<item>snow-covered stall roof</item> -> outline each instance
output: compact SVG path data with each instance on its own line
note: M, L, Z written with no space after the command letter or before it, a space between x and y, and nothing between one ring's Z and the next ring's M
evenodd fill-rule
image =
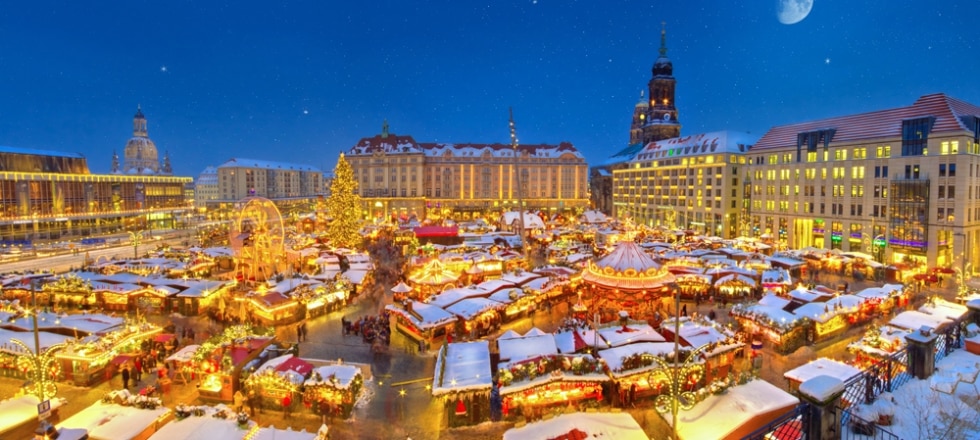
M495 279L491 280L484 281L478 284L477 287L487 292L496 292L502 289L516 287L513 283L500 279Z
M697 348L709 344L719 344L713 352L706 352L705 355L710 357L714 353L726 351L735 348L744 344L733 341L735 333L718 325L712 325L711 323L699 322L683 316L680 320L680 334L683 340L692 348ZM673 331L675 327L672 319L664 322L661 328L667 330ZM731 342L727 346L725 342Z
M32 353L35 351L34 338L34 332L21 332L4 329L0 329L0 351L17 354L21 353L20 347L12 344L10 340L16 339L24 343ZM38 333L40 347L42 351L50 347L75 338L72 337L43 331L39 331Z
M175 439L192 440L237 440L243 437L244 431L238 427L237 421L207 415L199 417L188 417L181 420L174 420L158 429L148 440L171 440Z
M294 431L290 428L282 429L271 426L258 428L252 433L248 440L313 440L317 437L317 432L306 432L305 429L300 431Z
M923 327L934 329L944 328L954 322L944 317L916 311L907 311L899 314L894 317L889 321L888 325L912 331L917 331Z
M519 288L505 288L495 292L488 297L491 300L505 304L509 304L525 295L524 291Z
M403 315L408 319L420 330L426 330L448 324L457 320L456 316L438 307L416 301L412 303L412 312L395 305L387 305L386 310Z
M936 316L942 317L953 320L957 322L962 322L969 312L969 308L964 305L951 302L937 297L936 299L925 303L923 306L918 309L921 312Z
M448 289L434 296L429 298L426 302L430 305L436 306L444 309L464 299L489 296L489 292L477 286L470 285L470 286Z
M516 286L522 286L529 281L535 279L542 277L542 275L532 272L524 271L519 272L521 273L503 273L500 279L506 282L508 282Z
M470 320L484 312L495 309L502 309L506 305L486 298L469 298L460 301L444 309L448 312L453 314L466 321Z
M501 362L514 362L538 356L558 353L557 346L553 335L549 334L545 334L537 336L526 336L504 339L498 339L498 345Z
M733 386L724 394L711 395L687 411L679 413L677 431L681 439L692 440L730 438L741 438L786 412L800 402L798 398L763 380L754 380L741 385Z
M359 285L362 283L368 271L364 270L349 270L345 272L344 271L344 275L352 284Z
M798 287L789 292L790 297L804 303L814 302L818 302L829 299L832 295L803 288L804 287Z
M758 304L765 306L772 307L778 309L784 309L791 301L788 299L770 293L765 295L759 300Z
M489 344L488 340L471 342L446 344L440 350L435 367L432 391L433 396L445 395L452 392L490 390L492 383Z
M291 383L295 385L302 385L312 366L307 362L295 357L291 354L288 354L270 359L257 369L255 375L270 370L276 371L279 375L284 377Z
M335 379L334 386L345 389L349 387L355 377L362 375L361 370L358 366L346 364L336 364L332 365L321 366L314 369L309 379L304 382L304 386L318 385L329 381L331 376ZM320 380L316 379L319 375Z
M110 440L130 439L135 438L148 427L155 423L171 410L163 405L153 409L143 409L132 406L125 406L113 403L103 403L99 401L77 413L57 425L59 428L78 429L84 429L88 431L89 438L95 440L101 439Z
M536 422L521 427L511 428L503 434L503 440L531 440L565 438L595 438L625 440L649 440L647 436L641 427L629 413L577 413L559 415L553 419ZM578 437L571 437L573 430L583 433Z
M38 414L37 405L41 402L35 395L24 395L23 396L15 397L0 402L0 433L8 431L20 425L34 420L36 422ZM62 406L66 403L65 398L51 398L51 409L54 410Z
M605 361L613 376L618 378L635 374L641 372L660 368L658 364L654 363L641 368L626 371L622 371L624 358L638 354L664 355L668 353L672 353L674 349L674 343L662 342L640 342L632 344L615 347L597 351L598 357Z
M836 378L846 382L847 380L860 373L859 369L851 365L838 361L822 357L784 373L784 377L792 381L799 382L804 382L809 379L822 375Z
M613 347L639 342L666 342L665 338L648 324L628 324L625 329L621 326L605 327L598 330L599 334L606 342L608 346Z

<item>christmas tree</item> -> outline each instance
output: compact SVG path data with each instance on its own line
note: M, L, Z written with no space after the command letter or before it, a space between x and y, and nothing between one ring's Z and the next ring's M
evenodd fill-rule
M327 228L327 236L333 246L353 248L361 243L360 226L361 200L357 192L357 182L354 177L353 170L342 153L334 171L334 176L331 186L331 193L327 202L328 214L331 218Z

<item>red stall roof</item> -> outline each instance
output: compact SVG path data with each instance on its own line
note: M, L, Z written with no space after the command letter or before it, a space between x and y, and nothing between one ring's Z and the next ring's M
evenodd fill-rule
M421 227L417 227L413 230L417 238L430 237L454 237L458 235L458 227L427 226L423 226Z

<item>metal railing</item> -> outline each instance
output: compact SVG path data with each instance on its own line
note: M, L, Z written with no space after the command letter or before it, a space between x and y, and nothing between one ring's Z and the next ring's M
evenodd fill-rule
M789 440L793 439L798 440L804 440L808 438L806 428L810 422L810 406L806 403L800 403L791 410L777 418L768 424L745 436L742 440L758 440L781 439Z

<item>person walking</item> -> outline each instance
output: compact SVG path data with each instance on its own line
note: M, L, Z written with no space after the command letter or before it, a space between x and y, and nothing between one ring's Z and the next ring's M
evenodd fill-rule
M133 371L134 383L138 384L141 380L142 376L142 370L143 366L141 356L137 356L134 362L134 369Z
M283 409L283 418L288 420L291 407L292 400L290 394L287 392L284 396L281 402Z
M128 365L124 365L122 369L121 374L123 384L123 388L128 390L130 378L130 371Z
M250 390L248 393L247 400L249 406L250 412L251 417L255 418L255 409L257 398L256 394L254 390Z
M243 412L244 404L245 397L241 390L237 390L233 397L233 406L236 413Z
M321 416L321 423L326 424L328 419L332 412L332 408L329 402L325 399L321 399L319 402L319 409Z

